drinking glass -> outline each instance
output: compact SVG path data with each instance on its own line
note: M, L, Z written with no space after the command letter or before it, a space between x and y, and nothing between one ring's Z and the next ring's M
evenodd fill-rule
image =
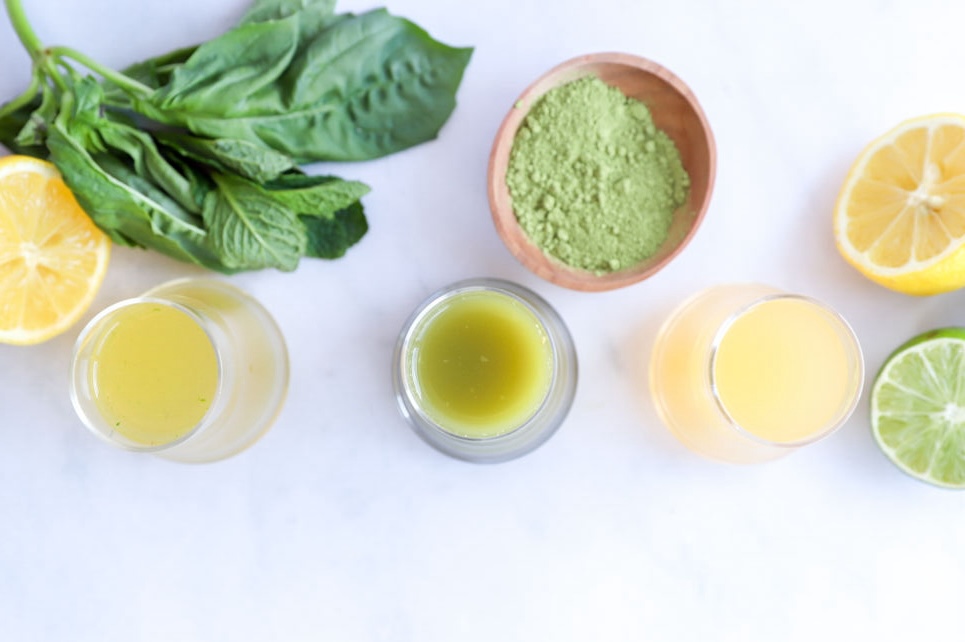
M653 402L662 421L683 444L697 453L716 460L735 463L752 463L773 459L824 438L845 423L859 400L864 374L861 349L853 330L838 313L815 299L759 284L725 284L706 289L682 303L664 323L656 338L651 359L649 381Z
M149 290L141 296L112 305L93 318L77 337L71 364L71 399L78 416L93 434L111 444L131 451L152 453L171 460L194 463L218 461L243 451L267 432L283 406L288 387L289 365L286 343L274 319L258 301L228 282L211 279L192 278L172 281Z
M479 278L457 282L432 294L416 308L405 323L396 345L393 363L393 379L399 411L419 436L442 453L471 462L497 462L519 457L540 446L555 433L571 407L577 383L577 357L571 336L557 312L541 297L525 287L501 279Z

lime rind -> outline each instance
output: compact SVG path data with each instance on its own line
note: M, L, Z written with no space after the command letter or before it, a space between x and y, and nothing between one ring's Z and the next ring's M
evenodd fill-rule
M873 434L880 448L893 463L913 477L941 487L958 489L965 488L965 329L949 328L930 332L915 338L902 346L887 359L874 384L871 396L871 417Z

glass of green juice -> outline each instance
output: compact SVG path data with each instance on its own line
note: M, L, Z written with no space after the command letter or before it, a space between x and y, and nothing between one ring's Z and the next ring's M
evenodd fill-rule
M199 463L220 460L241 452L267 432L282 408L288 389L289 365L286 343L274 319L258 301L236 287L220 280L193 278L167 282L137 297L116 303L95 316L80 333L75 345L71 365L71 399L79 418L97 437L127 450L151 453L177 462Z
M396 345L393 363L393 382L400 412L420 437L445 454L471 462L499 462L522 456L544 443L558 429L571 407L577 383L577 358L572 338L558 313L542 298L525 287L500 279L478 278L457 282L432 294L416 308L405 323Z

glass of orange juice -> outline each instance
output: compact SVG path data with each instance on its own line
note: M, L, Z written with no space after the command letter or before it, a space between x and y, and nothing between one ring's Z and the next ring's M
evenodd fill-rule
M848 419L860 398L864 374L861 349L853 330L839 314L817 300L757 284L719 285L700 292L680 305L663 324L655 341L650 366L650 391L659 416L673 434L692 451L716 460L734 463L751 463L772 460L829 435Z
M243 291L223 281L211 279L182 279L163 284L138 297L122 301L103 310L82 330L75 345L71 367L71 399L78 416L95 435L116 446L183 462L209 462L232 456L254 443L270 428L282 406L287 393L289 370L287 348L278 326L264 307Z

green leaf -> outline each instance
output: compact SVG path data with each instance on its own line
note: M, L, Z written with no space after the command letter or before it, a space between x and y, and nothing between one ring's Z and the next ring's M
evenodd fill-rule
M137 176L142 177L156 186L173 202L167 209L178 213L178 217L196 224L201 224L200 216L203 202L203 195L199 197L191 180L168 162L159 150L154 141L147 133L118 123L105 121L99 128L99 133L107 146L126 155L132 164Z
M276 197L297 213L307 232L306 256L317 258L334 259L343 256L347 249L359 241L369 228L360 199L370 189L361 182L347 181L331 176L314 176L294 171L282 175L264 186Z
M88 151L105 151L104 145L100 135L99 128L104 119L102 113L104 97L103 89L91 76L76 78L71 90L62 92L60 96L60 108L55 120L67 135L76 140Z
M331 218L325 218L314 216L299 216L300 220L306 227L308 238L308 244L304 255L315 258L334 259L343 256L347 249L359 241L368 230L368 226L363 207L359 201L337 212Z
M134 171L126 182L137 187L143 194L149 186L155 193L151 195L170 213L194 225L201 225L200 213L203 195L199 198L190 179L169 163L160 151L149 133L134 127L127 118L115 112L106 112L103 108L104 93L100 85L90 77L76 79L72 91L64 93L61 101L63 106L57 120L68 134L91 154L119 152L125 156L133 166Z
M293 33L301 28L299 12L285 19L245 25L201 47L173 76L170 84L160 89L149 103L135 105L144 114L166 123L184 126L198 134L212 138L235 138L263 144L303 162L326 160L365 160L390 154L434 138L455 107L455 94L472 53L472 48L453 48L432 39L424 30L404 19L377 10L358 16L341 16L311 38L302 35L298 48ZM229 62L238 59L237 69Z
M204 200L208 192L215 188L213 181L209 176L208 169L195 163L188 157L168 148L162 148L162 154L177 171L188 180L193 202L199 204L203 210Z
M142 84L155 89L170 82L172 73L186 61L197 50L198 46L194 45L189 47L183 47L158 56L137 62L120 71L126 76ZM127 93L111 85L108 91L111 98L117 97L127 101Z
M34 115L41 106L41 98L39 93L32 101L23 105L0 118L0 144L7 148L11 153L27 155L45 159L48 155L46 147L41 144L19 142L19 137L26 127L30 126ZM42 118L39 114L37 118Z
M289 173L265 184L265 188L271 191L275 198L300 215L331 218L337 211L347 208L369 192L370 188L366 184L356 181L346 181L334 176L313 176L297 173Z
M165 122L169 112L186 116L195 113L209 113L232 114L256 107L258 91L264 87L273 87L275 82L288 67L297 49L299 19L297 14L287 18L243 25L199 46L191 56L171 73L170 82L156 91L150 102L158 111L146 114ZM213 138L232 138L231 134L209 136Z
M288 101L288 112L275 121L251 121L252 129L269 144L281 138L289 145L284 150L300 160L364 160L384 156L435 138L455 107L455 94L472 53L472 48L453 48L433 39L417 25L379 9L339 22L298 53L283 81L292 88Z
M335 0L256 0L243 17L239 24L242 25L286 18L297 13L307 14L311 13L321 17L330 16L334 13L335 5Z
M16 136L15 143L21 149L39 148L44 146L48 125L56 118L58 107L58 101L52 88L45 85L41 92L41 99L25 124Z
M111 154L102 153L91 155L94 161L102 171L122 184L147 213L151 224L152 237L137 237L140 244L151 248L157 241L155 237L178 237L187 233L192 239L192 243L201 247L205 234L202 220L183 208L162 189L138 172L131 164L120 158Z
M259 183L264 183L295 167L294 161L286 155L268 148L261 144L235 139L208 139L175 132L159 132L155 135L162 144L196 161L222 172L233 172Z
M334 0L255 0L239 26L202 45L183 48L134 64L121 74L68 47L45 47L31 34L25 41L38 61L29 88L0 111L0 141L15 152L51 157L86 212L117 243L153 249L169 256L227 273L271 267L293 271L303 255L328 258L340 257L368 231L361 197L369 191L366 185L329 176L306 176L297 169L297 162L321 160L361 160L391 153L434 138L453 110L457 90L473 50L442 45L413 23L378 10L361 15L334 15Z
M203 217L208 230L207 240L210 248L220 256L227 267L239 270L259 269L273 267L287 271L294 270L305 251L307 242L306 231L296 214L276 200L271 194L257 185L240 177L216 173L213 177L218 188L209 193L204 204Z
M113 156L101 154L95 159L77 140L70 137L60 124L54 123L48 132L47 143L53 161L81 206L98 226L118 244L144 247L158 251L178 260L194 263L226 273L232 272L206 247L204 230L165 208L161 199L140 191L131 183L143 186L133 168Z
M293 16L297 16L298 43L299 47L319 34L334 23L339 21L344 17L334 15L335 0L256 0L255 4L242 19L240 26L274 20L282 20Z

